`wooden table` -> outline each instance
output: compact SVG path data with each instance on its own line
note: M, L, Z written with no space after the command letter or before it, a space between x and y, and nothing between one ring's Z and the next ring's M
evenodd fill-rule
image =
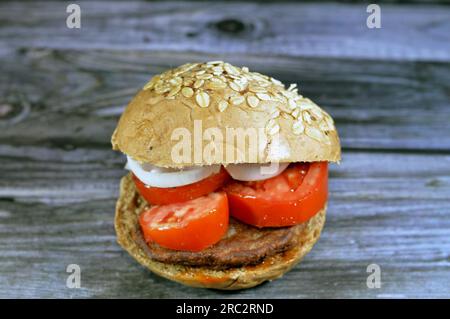
M243 298L252 297L303 298L450 297L450 7L438 5L404 5L382 4L382 29L366 28L366 6L357 4L276 4L185 2L174 3L77 1L82 9L82 29L66 29L66 2L1 2L0 11L0 297L121 297L182 298L205 297ZM343 158L341 165L331 165L329 214L322 237L304 261L282 279L250 290L226 293L185 287L160 278L143 269L116 244L113 226L114 207L125 157L111 150L110 137L119 115L134 93L154 74L188 61L223 59L273 76L289 83L298 83L302 94L313 99L334 117L342 140ZM81 289L66 288L66 266L77 263L81 268ZM368 264L380 265L382 284L381 289L369 289L366 284Z

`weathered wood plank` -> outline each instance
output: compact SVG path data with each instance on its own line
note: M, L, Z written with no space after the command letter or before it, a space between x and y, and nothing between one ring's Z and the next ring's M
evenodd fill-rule
M349 152L344 154L343 164L331 166L329 214L326 227L319 242L303 263L282 279L255 289L226 294L214 291L192 289L169 282L146 271L116 245L113 227L113 216L119 178L124 172L121 168L125 158L108 150L75 149L70 150L35 147L13 148L2 145L0 151L0 297L226 297L275 297L279 298L334 297L450 297L450 200L450 155L416 155ZM65 287L67 264L78 263L82 270L82 289L69 289ZM375 262L382 268L382 289L367 289L366 284L366 266Z
M115 198L118 194L118 180L124 173L125 157L121 154L108 149L75 148L71 150L54 148L50 149L44 146L18 146L0 145L0 197L13 199L14 201L37 202L53 204ZM375 200L387 198L391 195L395 197L403 196L403 200L426 199L446 200L445 193L436 193L436 188L449 191L450 161L450 156L385 153L351 153L344 153L342 165L335 166L331 173L331 178L341 178L345 180L336 185L342 196L362 196L369 200ZM386 184L383 189L377 189L378 185L383 178L389 180L391 184ZM383 159L383 163L373 165L374 160ZM359 191L359 195L354 194Z
M366 25L366 4L332 4L267 3L263 4L231 2L155 2L133 1L108 3L100 1L78 1L82 9L82 28L78 30L69 29L65 27L66 16L66 2L36 1L24 3L9 1L0 3L0 19L2 23L0 30L0 41L3 52L20 47L35 47L83 49L105 49L191 51L219 54L229 53L327 57L350 57L384 59L409 59L450 61L449 32L450 11L447 7L423 5L407 6L382 4L382 29L369 29Z
M123 3L82 2L83 30L69 30L64 27L66 2L0 2L0 185L0 297L275 297L279 298L332 297L450 297L450 114L449 11L445 6L382 6L383 29L369 31L365 26L365 5L307 4L200 3L196 2L164 3L131 2ZM344 148L343 164L330 168L330 202L327 226L319 242L303 263L283 279L255 289L233 293L192 289L172 283L148 273L117 246L113 228L113 215L124 158L110 150L109 138L119 115L135 91L152 75L186 61L225 59L271 75L287 82L298 82L303 94L315 100L333 115L337 122ZM383 288L371 290L366 287L366 266L371 263L379 264L382 271ZM82 269L82 289L66 289L66 265L78 263ZM384 59L428 60L421 62L389 62ZM364 56L363 60L345 59Z
M139 87L143 86L151 76L168 68L185 62L223 58L239 65L248 65L251 69L272 75L288 83L293 82L298 83L302 94L311 98L330 112L335 119L345 148L405 150L450 151L450 64L421 62L389 62L362 60L263 57L246 55L220 56L197 54L184 54L161 52L25 50L0 58L3 71L0 75L0 92L3 97L2 106L5 111L0 116L0 142L12 144L31 144L42 143L70 148L74 145L107 146L118 116Z

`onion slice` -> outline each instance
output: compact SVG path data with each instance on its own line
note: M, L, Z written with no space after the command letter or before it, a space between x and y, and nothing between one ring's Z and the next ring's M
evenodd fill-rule
M164 168L155 166L147 163L141 164L127 155L127 163L126 168L132 171L134 175L146 185L154 187L167 188L187 185L194 183L220 171L220 165L200 166L194 166L181 169Z
M278 175L286 169L289 163L279 163L259 164L255 164L246 163L242 164L228 164L225 168L232 178L236 180L243 181L256 181L268 179Z

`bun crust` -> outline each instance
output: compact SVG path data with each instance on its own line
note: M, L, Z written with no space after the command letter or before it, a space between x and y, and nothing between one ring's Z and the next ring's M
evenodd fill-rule
M308 253L319 237L325 221L326 207L308 221L304 231L299 235L301 244L287 251L265 259L262 263L252 266L248 266L223 270L216 270L205 267L196 267L162 263L151 259L137 242L133 235L139 230L138 215L145 203L140 197L129 175L122 178L120 186L120 195L116 207L115 226L118 243L133 257L144 266L160 276L189 286L196 287L230 290L249 288L260 284L266 281L278 278L288 271Z
M328 114L310 100L299 95L294 85L287 90L282 83L272 78L253 72L249 72L247 68L238 68L222 62L210 62L201 64L187 64L154 77L131 101L122 115L112 137L113 148L121 151L139 161L163 167L179 167L197 165L240 163L298 162L327 161L335 162L340 160L340 144L338 135L332 119ZM185 128L193 135L195 120L201 120L202 133L211 127L219 131L224 139L203 140L203 149L207 144L225 151L230 145L245 155L240 158L223 156L219 157L203 153L200 159L193 155L194 147L190 147L191 157L181 163L173 160L172 151L180 139L171 134L178 128ZM247 130L248 129L258 130L258 155L256 159L251 155L246 143L239 144L236 138L227 139L227 132L230 128Z

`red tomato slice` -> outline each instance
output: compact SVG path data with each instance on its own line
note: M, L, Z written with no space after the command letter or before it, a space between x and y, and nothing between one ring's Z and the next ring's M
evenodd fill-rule
M167 188L152 187L145 184L141 181L133 174L132 177L139 192L150 204L159 205L163 205L186 201L206 195L222 187L229 178L229 176L223 166L219 172L195 183L183 186Z
M327 201L328 191L328 162L316 162L314 163L302 163L292 164L283 172L279 175L263 181L251 182L242 182L234 181L224 187L228 197L230 209L230 214L234 217L246 223L259 227L278 227L298 224L308 220L322 209Z
M218 242L226 232L228 228L229 217L227 195L223 192L211 193L207 196L203 196L186 202L172 204L160 206L154 206L140 215L139 222L146 242L153 241L164 247L175 250L196 251L202 250Z

